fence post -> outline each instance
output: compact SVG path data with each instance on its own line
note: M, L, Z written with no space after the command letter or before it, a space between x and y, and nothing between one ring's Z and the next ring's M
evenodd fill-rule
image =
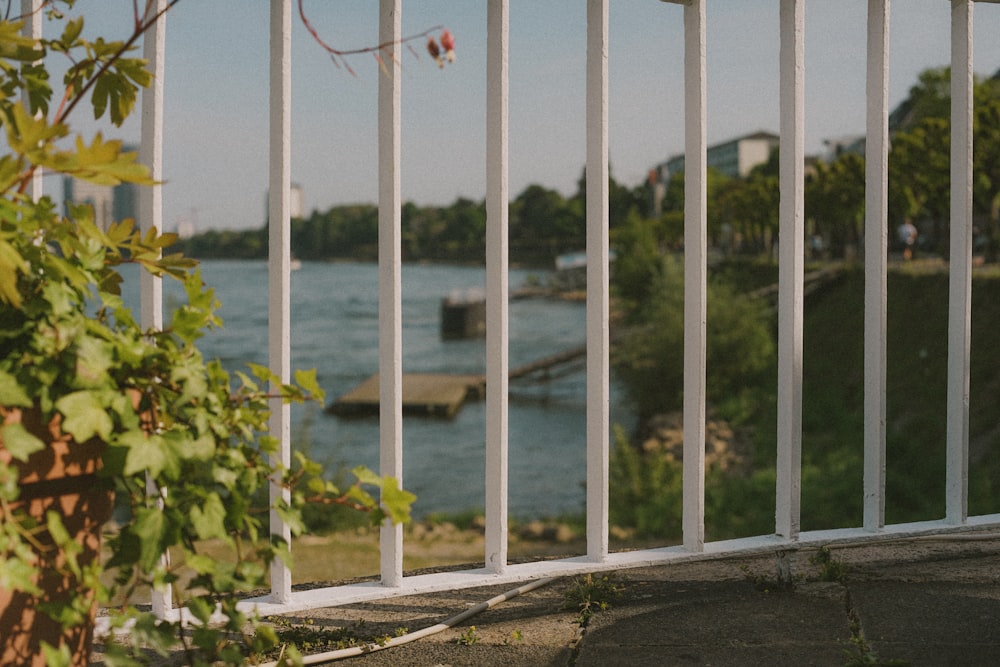
M804 0L781 0L780 9L780 181L779 234L778 385L776 533L788 539L797 539L800 528L802 367L804 209Z
M683 535L685 549L700 552L704 546L705 441L707 277L707 183L706 48L706 0L690 0L684 6L685 60L685 211L684 380L683 418L684 440L683 467Z
M586 114L586 156L587 336L587 533L588 556L591 560L604 561L608 553L608 477L609 455L609 281L608 206L609 202L608 125L608 0L587 0Z
M508 483L508 432L509 330L508 309L509 287L508 153L509 43L509 0L489 0L487 22L487 136L486 141L487 211L486 250L487 322L486 505L486 526L485 565L490 571L501 574L507 565Z
M21 0L21 12L25 22L21 32L24 36L34 39L41 39L43 35L43 25L42 0ZM43 171L42 167L36 167L32 175L27 194L32 200L37 201L43 196ZM30 106L26 90L23 94L23 102L26 108Z
M865 530L878 533L884 526L885 492L886 402L886 358L887 350L886 327L887 298L888 154L888 84L889 18L890 0L869 0L868 20L867 75L867 97L865 241L865 325L864 358L865 387L864 430L864 498L863 523Z
M270 13L269 176L268 211L269 245L268 264L269 286L268 337L270 370L284 384L290 380L290 193L291 37L291 3L286 0L272 0ZM290 406L277 399L271 399L270 434L278 440L278 450L272 457L273 462L288 467L290 463ZM271 594L274 601L285 602L291 598L291 574L286 564L277 558L271 565ZM290 528L273 509L270 514L270 533L290 543ZM270 485L270 500L272 505L280 499L290 500L290 492L277 481Z
M162 156L163 150L163 107L166 17L164 13L143 36L143 55L153 76L152 82L142 93L139 162L147 167L153 180L159 182L163 180ZM163 326L162 301L162 279L142 270L139 274L140 288L140 323L145 330L161 330ZM145 232L154 227L163 232L162 197L162 186L158 184L138 189L138 225ZM163 591L153 590L151 594L152 611L158 617L163 619L171 608L172 592L169 583ZM167 491L159 489L147 477L147 494L158 495ZM153 12L160 13L166 9L166 0L157 0ZM169 564L169 553L162 556L164 564Z
M951 198L948 361L947 374L947 454L946 477L946 520L953 524L966 523L967 515L970 362L971 294L973 115L973 0L952 0L951 93Z
M379 202L378 225L379 266L380 449L380 475L395 477L402 486L402 341L401 288L401 120L401 59L397 56L383 59L384 70L379 75L378 98L378 124ZM401 523L394 525L387 518L380 530L381 576L383 585L394 587L402 584L403 535ZM379 43L398 45L401 39L401 0L380 0L380 22Z

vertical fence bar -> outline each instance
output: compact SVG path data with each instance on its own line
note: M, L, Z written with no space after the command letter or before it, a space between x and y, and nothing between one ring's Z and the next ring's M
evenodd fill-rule
M706 176L707 172L706 67L706 0L689 0L684 5L685 55L685 185L684 378L683 409L684 436L683 475L683 524L684 546L691 551L701 551L704 545L706 354L707 270L707 199Z
M609 193L608 176L608 0L587 0L586 122L586 154L587 336L587 532L588 557L596 561L605 561L608 551L609 385L609 294L608 213Z
M949 308L947 414L946 519L953 524L965 523L967 515L969 400L970 373L972 200L973 121L973 0L952 0L951 99L951 175Z
M268 273L269 277L269 368L284 384L290 380L290 202L291 66L291 2L287 0L271 0L270 22L269 167L268 221L269 233ZM279 443L278 451L273 455L273 462L286 466L290 465L290 406L277 399L272 399L269 432ZM271 597L278 602L286 602L291 597L291 575L287 565L277 558L271 565ZM273 509L270 514L270 533L290 543L290 529ZM289 499L289 491L273 481L269 490L272 505L280 499Z
M487 300L486 491L486 530L485 559L486 569L501 574L507 565L508 536L508 439L509 323L508 318L509 272L508 206L509 192L508 174L509 26L509 0L489 0L487 12L487 115L486 164L487 186L486 275Z
M870 532L880 531L884 527L886 440L886 318L887 300L886 291L888 204L888 93L889 71L888 57L890 0L869 0L867 48L867 106L865 244L865 303L864 370L865 375L864 446L865 453L863 527Z
M148 168L153 179L161 182L163 178L162 160L163 142L163 102L166 16L164 15L143 36L143 55L153 76L151 84L142 92L141 109L141 134L139 161ZM162 329L162 279L143 270L140 275L141 311L140 320L144 329L153 328ZM144 232L154 227L163 232L162 201L162 186L140 187L138 197L138 213L140 227ZM155 11L159 12L166 8L166 0L157 0Z
M152 82L142 93L139 161L150 170L150 175L157 183L163 180L162 156L163 148L163 101L164 83L166 16L162 15L143 37L143 55L153 76ZM163 326L162 303L162 279L145 271L140 271L140 322L143 329L161 330ZM162 189L159 184L140 188L138 195L138 224L144 233L153 228L163 232ZM162 590L151 591L152 610L157 617L164 618L171 607L172 592L169 584ZM154 495L167 492L158 489L147 478L147 493ZM157 0L152 11L158 13L166 10L166 0ZM169 554L164 554L164 564L169 564Z
M379 175L379 213L378 217L379 269L380 446L380 475L395 477L402 485L402 362L401 265L401 60L396 53L393 58L383 58L384 68L379 77L378 95ZM402 525L394 525L386 519L380 530L381 576L383 585L394 587L402 584L403 538ZM401 0L380 0L379 43L399 45L401 38Z
M34 39L41 39L43 35L42 26L42 0L21 0L21 13L25 22L22 31L24 36ZM37 167L34 172L26 194L37 202L43 194L43 171L42 167ZM27 108L29 104L26 92L22 102Z
M780 0L780 146L779 273L778 336L779 342L778 396L776 530L777 534L790 539L797 538L800 528L803 285L804 183L804 0Z

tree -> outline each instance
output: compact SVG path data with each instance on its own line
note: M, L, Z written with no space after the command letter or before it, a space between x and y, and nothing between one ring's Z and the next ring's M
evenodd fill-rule
M1000 99L992 99L976 107L974 135L974 203L978 214L982 221L979 228L985 242L984 249L988 261L996 261L1000 256Z
M753 171L746 180L733 180L723 185L719 194L718 213L720 225L728 225L733 233L733 244L737 250L752 254L769 254L777 237L780 191L778 177Z
M532 261L550 262L560 253L584 247L586 242L585 218L578 206L566 200L558 192L539 185L529 185L513 202L510 220L510 234L511 254Z
M612 170L609 165L609 227L614 228L624 223L633 209L639 211L643 210L648 199L645 183L641 184L636 188L631 190L615 180ZM571 200L576 202L581 212L585 211L586 193L586 167L577 182L577 190Z
M815 232L824 238L835 255L843 256L847 247L860 244L863 226L865 205L865 160L855 153L845 153L832 163L818 162L814 173L807 177L805 193L805 214L815 223Z
M661 222L665 242L679 245L683 243L685 202L685 176L682 170L670 176L663 200ZM722 212L719 206L720 196L731 182L731 178L716 168L709 167L706 172L706 192L708 208L707 215L707 228L710 245L727 244L731 237L731 230L723 219Z
M951 70L949 66L924 70L918 77L918 83L911 87L908 97L894 110L890 118L890 131L894 132L910 130L928 118L950 119ZM996 77L985 78L978 76L974 79L973 89L974 105L978 107L1000 97L1000 78Z
M924 223L925 245L936 245L946 253L949 239L947 227L950 216L950 69L945 67L923 71L906 100L895 110L889 123L894 133L890 159L890 224L896 226L908 217ZM987 253L996 256L997 235L993 201L1000 191L1000 180L996 172L1000 154L1000 117L995 108L1000 101L1000 77L986 78L976 77L973 87L975 135L974 158L974 205L977 215L983 222L977 225L986 240Z
M634 210L620 227L610 231L616 252L616 257L614 265L613 284L616 295L625 301L624 307L628 310L634 310L650 299L652 289L659 283L663 265L662 254L656 221L643 218Z
M893 229L908 218L924 222L922 234L929 235L924 244L936 245L946 251L948 242L947 225L950 218L950 122L942 118L926 117L910 130L896 135L893 139L892 149L889 156L889 209L890 225Z

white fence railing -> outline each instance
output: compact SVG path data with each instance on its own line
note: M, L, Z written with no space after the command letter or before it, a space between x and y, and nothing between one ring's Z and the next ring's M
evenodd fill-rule
M968 517L969 361L971 307L973 0L952 0L952 151L949 333L948 337L946 515L943 520L897 525L885 525L885 410L889 0L868 0L866 218L864 497L863 525L852 529L800 532L804 227L804 0L780 0L780 253L778 319L779 356L776 518L774 534L706 544L704 534L706 307L707 246L706 227L706 5L712 0L664 0L683 5L685 37L685 288L683 545L621 553L609 552L608 508L609 452L608 31L609 0L587 0L586 98L587 352L586 555L513 565L508 563L507 521L508 419L508 0L488 0L487 13L486 243L487 307L486 537L483 569L406 577L402 572L403 532L400 526L384 526L381 535L381 581L292 593L290 574L280 562L272 568L272 595L247 602L270 614L384 597L674 561L845 540L868 540L1000 525L1000 515ZM403 477L400 219L400 61L387 59L378 92L380 368L380 473ZM290 167L290 71L291 0L271 0L270 137L270 366L283 380L289 378ZM143 157L157 170L162 142L162 84L143 97ZM401 0L380 0L380 43L400 41ZM278 407L270 427L281 442L280 457L287 462L290 448L290 413ZM155 224L160 218L158 192L154 189L142 205L144 224ZM162 67L162 27L145 52L155 67ZM142 292L152 318L159 308L158 286L151 282ZM271 516L272 530L288 535L279 517ZM158 599L157 610L168 614L168 599Z

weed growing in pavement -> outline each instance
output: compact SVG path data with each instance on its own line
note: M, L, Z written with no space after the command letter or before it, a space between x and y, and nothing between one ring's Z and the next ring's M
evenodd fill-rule
M374 645L383 646L392 638L388 635L378 635L365 632L363 620L350 627L339 627L317 626L312 618L297 622L281 617L270 617L266 619L272 626L278 641L275 649L268 653L254 656L258 660L270 659L279 660L292 654L308 654ZM395 630L395 637L404 636L408 631L403 626Z
M614 579L612 575L603 575L598 578L589 573L574 579L573 584L567 593L563 609L574 609L579 611L577 622L581 625L585 625L596 612L610 608L611 602L618 599L621 594L621 587Z
M863 634L855 623L852 623L852 636L850 640L853 646L853 650L844 650L848 658L843 667L904 667L908 665L907 661L899 659L889 659L881 658L876 651L869 646Z
M466 646L471 646L479 643L480 639L476 632L476 626L469 626L455 641L456 644Z
M820 567L819 577L821 581L843 583L846 577L847 571L847 566L842 562L833 557L828 547L824 546L814 555L810 557L809 562Z

